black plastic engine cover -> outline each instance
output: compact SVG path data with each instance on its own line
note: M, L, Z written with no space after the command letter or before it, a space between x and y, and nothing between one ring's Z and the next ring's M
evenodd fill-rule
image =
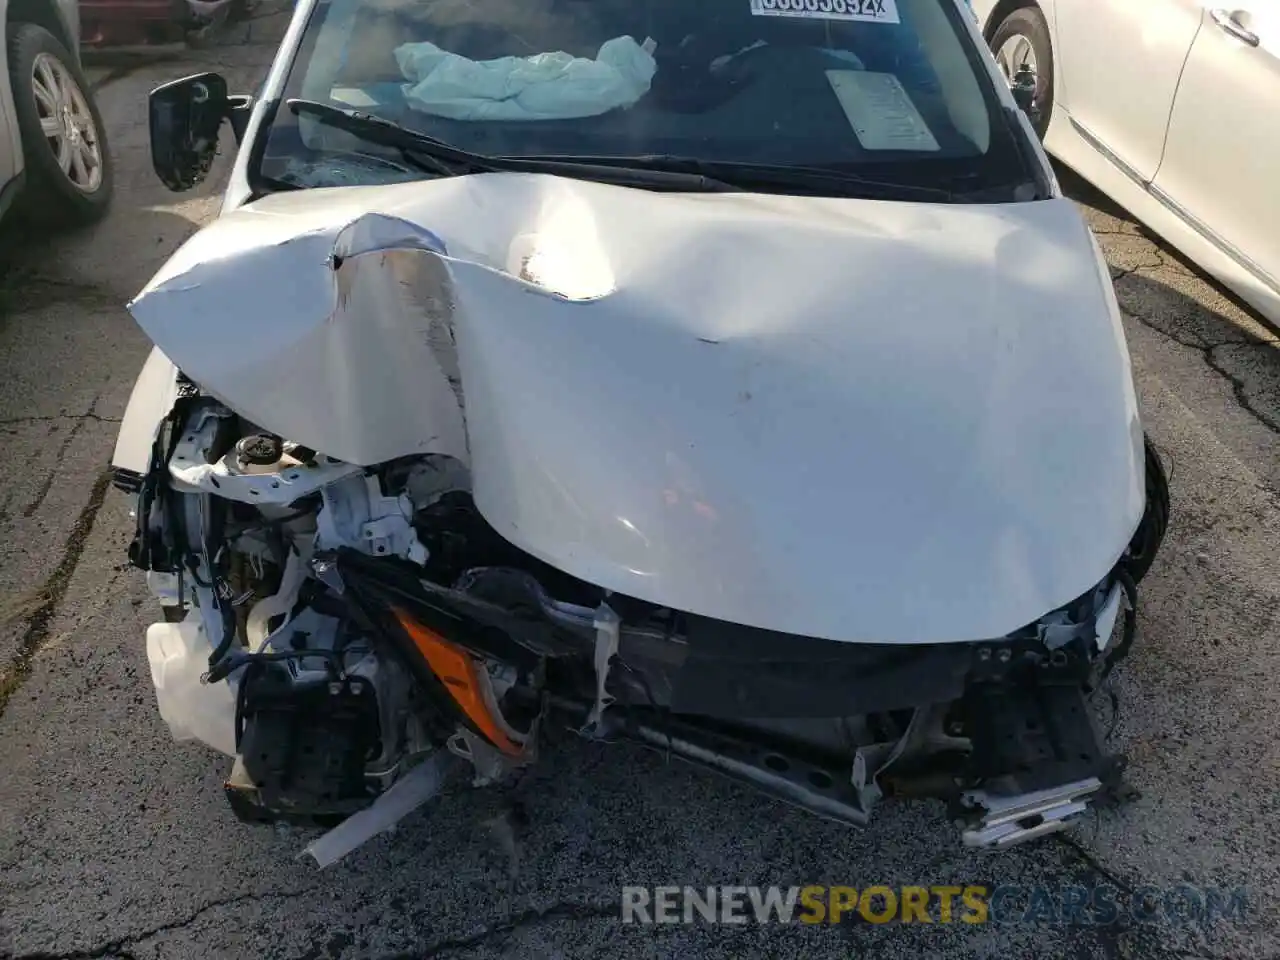
M283 663L257 663L246 668L238 714L238 747L246 773L256 789L258 807L285 818L348 814L369 804L375 794L365 780L365 764L380 753L380 736L376 695L371 684L358 678L318 682L296 683Z

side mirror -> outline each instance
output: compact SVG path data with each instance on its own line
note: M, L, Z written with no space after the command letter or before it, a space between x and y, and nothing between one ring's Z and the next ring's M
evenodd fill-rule
M253 98L227 95L227 82L219 73L198 74L170 82L154 89L149 96L149 117L152 163L157 176L172 191L183 191L193 188L206 178L217 154L220 127L224 119L230 119L238 142L244 134Z
M1011 90L1015 101L1035 126L1039 118L1039 111L1035 103L1035 96L1037 88L1037 78L1027 65L1023 64L1012 79Z

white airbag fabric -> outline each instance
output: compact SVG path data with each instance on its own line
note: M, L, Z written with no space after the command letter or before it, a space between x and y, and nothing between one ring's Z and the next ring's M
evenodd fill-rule
M507 57L479 62L445 51L430 42L406 43L393 51L401 72L411 83L404 87L407 104L426 113L459 120L538 120L589 117L634 104L647 93L656 70L652 40L642 45L627 35L604 42L595 60L573 57L565 52L543 53L526 58Z

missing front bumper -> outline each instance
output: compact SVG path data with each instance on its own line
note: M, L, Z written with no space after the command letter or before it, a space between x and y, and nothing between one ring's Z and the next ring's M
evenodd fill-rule
M827 819L862 828L870 823L875 805L885 797L930 797L948 801L966 847L998 850L1060 831L1097 805L1117 795L1125 758L1106 752L1082 685L1071 682L1071 663L1043 668L1044 677L973 683L959 701L893 712L904 722L893 737L858 746L851 759L791 750L761 734L761 729L699 717L647 714L613 731L759 790L780 801Z

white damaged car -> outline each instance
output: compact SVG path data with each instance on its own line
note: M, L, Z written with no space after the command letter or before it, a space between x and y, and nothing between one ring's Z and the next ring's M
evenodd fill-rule
M152 147L158 176L180 190L206 175L225 119L241 143L221 216L178 251L129 307L156 347L133 392L113 459L117 485L138 498L131 554L166 611L146 638L161 713L179 739L199 739L236 758L226 796L243 819L339 825L310 849L327 864L435 793L451 765L469 768L476 785L506 781L547 751L549 730L646 743L829 818L860 826L888 794L934 795L949 800L965 845L997 848L1053 832L1118 789L1123 759L1104 750L1087 700L1133 643L1138 590L1165 532L1169 506L1164 471L1142 428L1108 267L1076 207L1062 195L1027 120L958 0L436 0L302 0L261 94L232 97L216 73L176 80L151 94Z

